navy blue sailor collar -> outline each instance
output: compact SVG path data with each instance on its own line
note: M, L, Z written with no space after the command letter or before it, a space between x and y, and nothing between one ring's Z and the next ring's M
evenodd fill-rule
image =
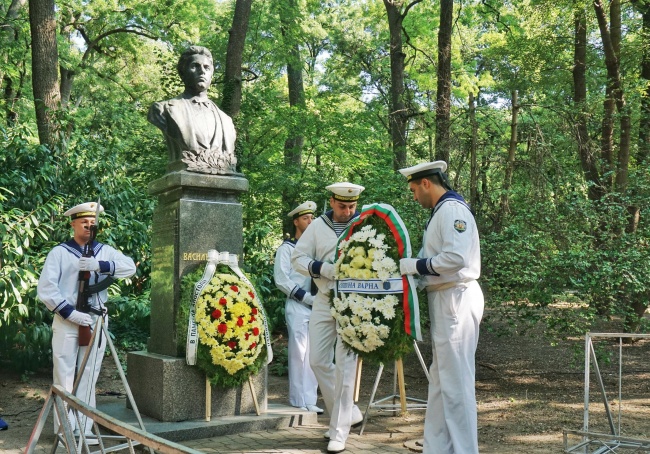
M473 214L471 209L465 200L461 195L456 192L452 190L449 190L443 194L437 202L436 205L432 208L430 216L425 226L425 231L428 226L431 220L435 214L446 201L455 200L459 202L463 205Z
M71 239L61 244L64 248L76 255L81 256L83 252L84 247L78 245L74 239ZM94 257L101 249L103 245L94 239L91 245L91 250L92 248Z
M329 225L332 230L334 230L333 210L329 210L321 216L323 217L323 218L326 224ZM354 214L346 224L346 228L348 227L351 222L359 217L360 213L357 209Z

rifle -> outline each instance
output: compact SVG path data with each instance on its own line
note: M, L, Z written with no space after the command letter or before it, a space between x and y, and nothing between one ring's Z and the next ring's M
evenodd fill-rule
M91 307L90 302L91 294L88 290L91 271L79 271L78 278L78 291L76 305L76 310L89 314ZM82 257L94 257L94 252L92 245L93 241L95 240L98 226L98 218L100 207L100 200L98 197L95 216L95 224L90 226L90 237L88 241L84 246ZM91 338L91 326L79 326L79 346L88 346Z

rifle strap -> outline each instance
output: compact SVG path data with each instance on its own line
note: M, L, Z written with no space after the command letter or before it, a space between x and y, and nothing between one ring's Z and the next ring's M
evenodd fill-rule
M89 285L84 292L85 294L90 295L95 294L101 291L106 289L115 282L114 278L109 276L105 279L93 285Z

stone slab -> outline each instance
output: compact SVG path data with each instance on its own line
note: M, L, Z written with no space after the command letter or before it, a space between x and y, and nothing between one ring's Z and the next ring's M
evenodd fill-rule
M277 404L269 404L266 412L260 415L242 415L236 416L214 417L209 421L198 419L179 422L163 422L142 414L141 417L146 430L165 439L177 442L265 430L276 430L304 425L317 424L317 417L315 413L302 411L294 407ZM139 427L135 412L124 405L124 400L113 397L98 398L97 409L133 426Z
M214 175L183 171L169 172L162 177L149 183L148 190L150 194L159 196L167 194L171 195L179 193L199 195L204 191L209 195L209 200L213 200L212 196L214 192L218 192L225 196L233 195L236 196L240 193L248 191L249 185L247 180L242 174L228 175ZM181 198L180 194L176 199Z
M173 357L146 352L129 352L127 356L128 383L140 413L160 421L171 422L201 419L205 417L205 403L206 385L205 374L195 366L188 366L183 358ZM211 386L211 408L213 417L237 416L250 414L255 415L255 407L249 385L245 383L242 387L229 389ZM267 409L267 371L265 367L262 372L252 377L259 408L262 413Z

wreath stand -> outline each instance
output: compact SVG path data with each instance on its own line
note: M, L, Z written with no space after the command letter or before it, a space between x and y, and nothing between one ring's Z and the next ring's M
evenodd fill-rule
M102 334L105 338L130 404L138 422L139 428L147 432L125 375L115 347L105 324L103 316L99 316L95 326L90 341L78 370L84 370L91 354L96 353L92 360L97 361L95 344L99 342L99 338ZM55 409L60 421L59 431L56 436L51 452L56 450L60 442L65 445L68 452L75 452L74 439L72 428L67 416L67 412L62 405L56 403ZM122 435L106 435L100 433L98 425L94 420L93 428L102 451L104 451L103 440L116 440L125 442L109 448L111 451L118 450L139 445L139 442L135 442ZM53 395L50 394L37 421L32 437L37 440L44 425L50 409L53 404L49 399ZM77 427L81 429L85 424L86 419L90 417L83 414L79 415L80 411L74 410L73 414L76 420ZM88 445L84 431L79 429L80 435L79 444L76 448L76 452L80 452L82 445L86 445L86 452L89 452ZM71 395L75 395L83 374L79 373L76 377ZM149 452L153 454L153 448L148 448Z
M363 434L368 417L371 408L377 408L381 411L386 410L396 413L399 408L400 414L404 414L408 410L425 410L427 406L427 401L406 396L403 365L402 357L395 361L395 366L393 384L393 394L377 400L374 400L384 367L383 363L380 364L371 393L369 403L365 411L359 435ZM415 340L413 343L415 351L428 381L430 381L429 372ZM357 373L355 387L355 402L358 398L362 360L359 360L357 367ZM396 393L399 387L399 394ZM399 403L396 402L399 396ZM392 403L385 402L392 400Z
M206 385L205 394L205 421L209 422L211 419L211 399L212 395L211 384L207 376L206 375L205 387ZM261 414L253 382L251 376L248 377L248 382L255 409L256 415L259 416Z

